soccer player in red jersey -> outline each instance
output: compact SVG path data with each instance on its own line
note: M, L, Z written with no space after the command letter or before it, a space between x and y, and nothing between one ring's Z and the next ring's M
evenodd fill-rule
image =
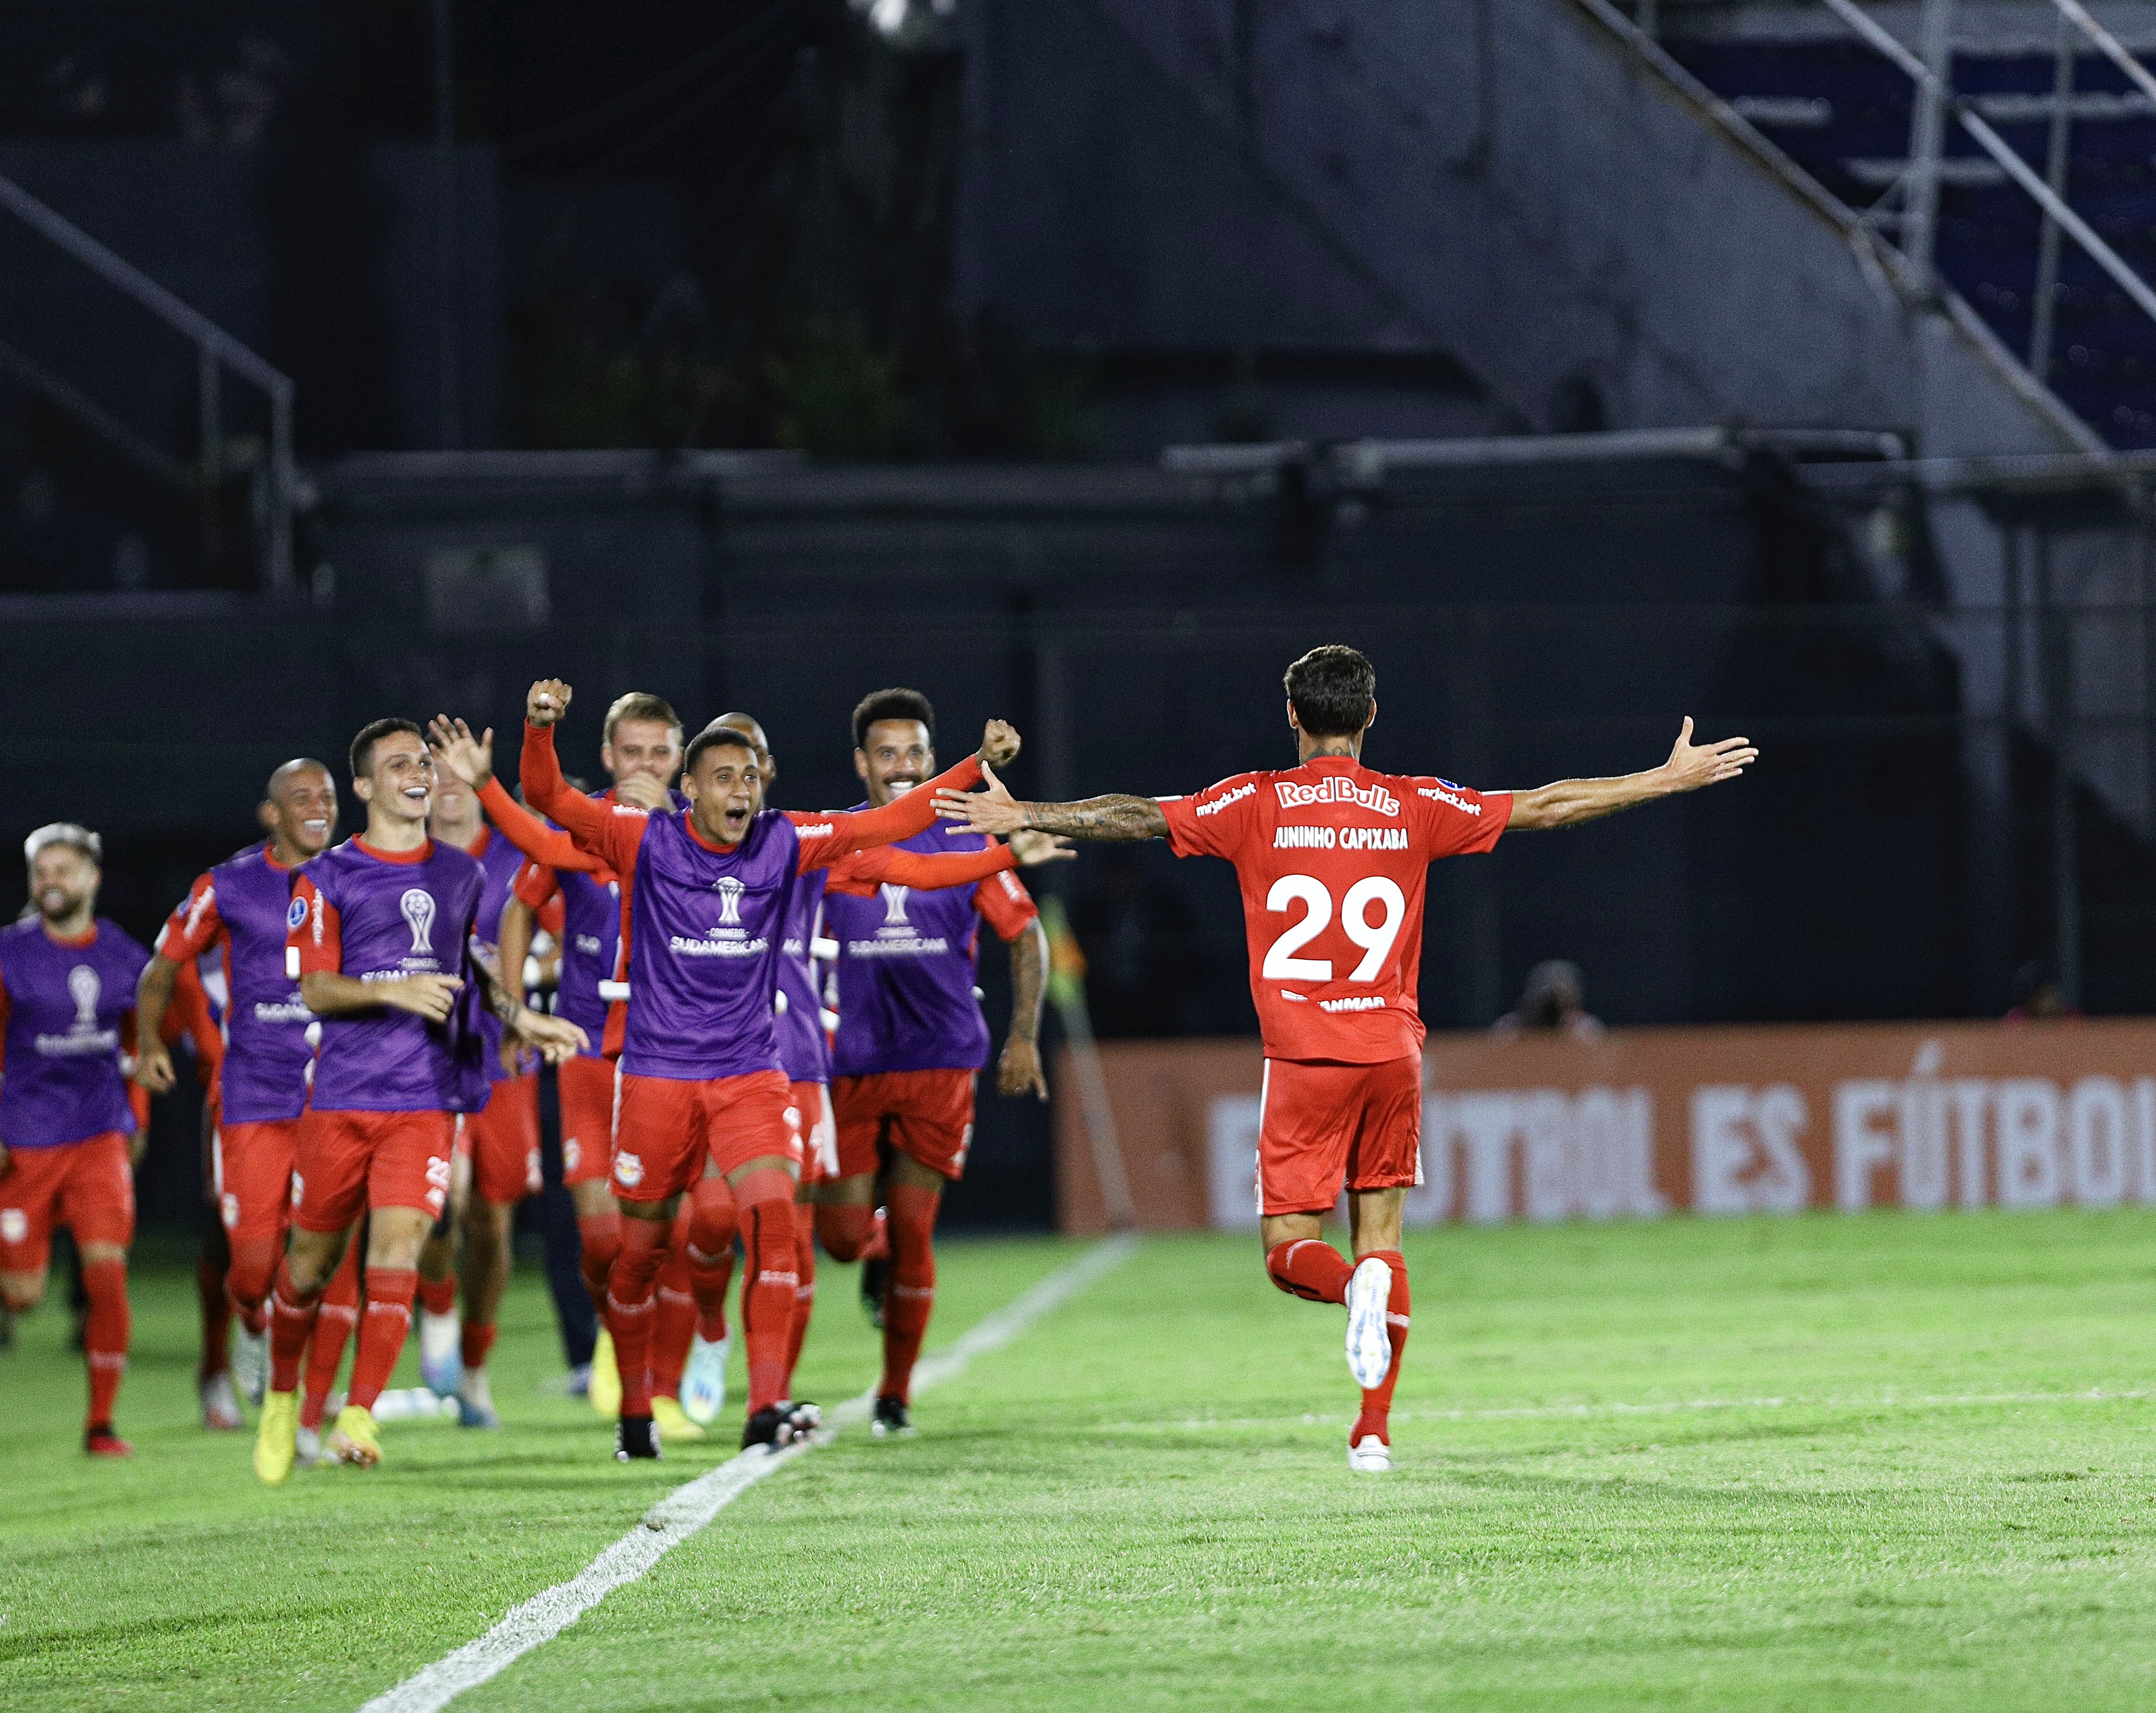
M858 814L791 815L762 809L762 783L752 743L737 730L712 723L688 745L684 779L687 811L654 815L595 804L564 784L551 729L569 702L567 686L542 680L530 691L521 773L526 798L621 877L633 970L620 1069L613 1181L624 1217L623 1247L609 1279L608 1307L624 1391L616 1454L625 1458L657 1456L649 1402L649 1345L652 1297L682 1194L693 1190L692 1242L707 1257L720 1247L704 1239L705 1164L714 1164L747 1233L751 1301L745 1312L750 1390L743 1444L783 1444L815 1424L814 1409L784 1398L787 1348L798 1280L793 1206L800 1170L800 1140L784 1117L790 1097L773 1023L783 923L798 877L851 851L906 836L928 826L935 812L929 800ZM992 721L983 740L988 759L1005 759L1018 748L1015 733ZM963 789L978 779L981 758L971 758L935 783Z
M1255 999L1265 1054L1256 1186L1267 1273L1283 1292L1348 1307L1347 1355L1363 1403L1349 1436L1350 1468L1368 1473L1391 1469L1388 1414L1409 1322L1409 1293L1399 1242L1404 1191L1419 1181L1420 1023L1416 995L1427 864L1441 857L1491 850L1504 831L1559 828L1735 778L1758 756L1743 737L1695 747L1690 718L1662 766L1622 777L1566 780L1532 790L1483 794L1435 777L1381 775L1361 764L1362 745L1377 712L1374 670L1358 651L1336 644L1311 651L1286 670L1287 717L1298 743L1296 768L1235 775L1187 799L1108 795L1072 804L1019 803L992 779L984 795L942 794L941 812L978 831L1009 833L1027 826L1091 840L1168 839L1177 856L1218 855L1235 863L1245 906ZM1322 1222L1345 1184L1354 1261L1322 1241Z
M826 1249L842 1262L862 1254L880 1200L888 1213L889 1268L863 1273L884 1337L884 1370L877 1387L873 1428L878 1437L911 1431L911 1379L932 1309L936 1281L932 1235L944 1185L962 1175L973 1130L975 1082L990 1052L990 1033L975 994L978 929L983 922L1011 948L1012 1017L996 1080L1003 1094L1047 1097L1037 1043L1047 964L1045 939L1031 898L1009 872L983 879L969 892L916 896L902 883L853 888L834 878L826 915L837 955L838 1022L832 1045L838 1171L819 1192L817 1224ZM892 688L867 696L854 710L855 766L875 808L902 800L934 771L932 707L918 692ZM937 824L905 841L910 852L973 853L982 845L978 835Z
M367 808L367 833L315 858L297 877L288 913L287 969L321 1026L310 1105L298 1135L291 1247L280 1267L271 1299L271 1380L258 1433L254 1465L265 1484L281 1484L295 1455L300 1365L326 1286L362 1207L368 1212L366 1302L347 1402L325 1444L330 1455L365 1467L380 1460L380 1443L370 1408L390 1375L408 1329L419 1249L447 1197L455 1116L484 1101L489 1038L478 1022L481 992L507 1035L557 1057L584 1044L583 1032L565 1021L532 1013L495 980L471 949L482 882L479 864L466 853L430 839L426 827L434 789L434 760L415 723L388 718L363 727L350 748L353 792Z
M161 931L136 993L141 1037L136 1079L153 1093L170 1088L175 1074L159 1032L179 983L198 959L215 953L225 979L228 1048L217 1091L218 1122L212 1134L213 1187L232 1257L223 1288L241 1326L237 1359L241 1390L251 1403L260 1403L268 1378L266 1300L288 1227L295 1155L312 1052L306 1032L314 1021L286 969L287 916L294 872L327 847L338 815L336 790L328 769L317 760L296 758L274 771L257 815L268 836L199 876Z
M146 1139L121 1068L122 1054L134 1047L136 985L150 954L115 923L94 913L101 877L101 842L95 833L72 823L54 823L33 832L25 844L33 913L0 931L0 1297L17 1314L34 1307L44 1294L53 1229L64 1224L75 1238L89 1309L82 1338L90 1386L84 1447L92 1456L126 1457L132 1448L114 1430L113 1412L126 1362L131 1328L126 1267L135 1217L132 1171Z

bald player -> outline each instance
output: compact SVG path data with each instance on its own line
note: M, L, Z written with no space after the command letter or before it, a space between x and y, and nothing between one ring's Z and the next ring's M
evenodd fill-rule
M175 1072L160 1031L183 966L215 951L222 960L227 990L226 1052L219 1084L218 1122L212 1138L213 1188L233 1256L224 1287L242 1328L234 1357L240 1388L251 1403L261 1402L269 1375L265 1303L287 1232L299 1119L306 1105L312 1048L306 1032L314 1021L286 967L287 918L294 874L329 846L338 816L337 795L329 769L318 760L300 757L273 772L256 815L268 836L200 875L163 927L136 991L140 1037L135 1080L153 1093L171 1088Z

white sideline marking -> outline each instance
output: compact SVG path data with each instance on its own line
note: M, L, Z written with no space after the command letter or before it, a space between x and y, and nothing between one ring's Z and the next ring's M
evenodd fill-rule
M549 1640L615 1589L639 1578L673 1547L701 1530L720 1510L752 1485L814 1448L805 1443L773 1452L761 1448L743 1452L673 1491L652 1506L639 1525L600 1553L578 1576L542 1592L508 1613L485 1634L365 1704L359 1713L435 1713L460 1695L493 1678L525 1654ZM1131 1254L1137 1242L1127 1233L1106 1237L917 1365L914 1385L923 1389L958 1375L973 1360L1004 1346ZM837 1405L828 1419L833 1430L866 1421L873 1405L873 1391Z
M1780 1397L1440 1410L1393 1411L1392 1421L1437 1421L1557 1420L1757 1409L1900 1410L1991 1407L2022 1404L2135 1402L2156 1399L2156 1391L2088 1389L2084 1391L1813 1398ZM1306 1414L1275 1417L1188 1418L1174 1421L1130 1421L1096 1424L1091 1432L1173 1431L1228 1428L1266 1428L1296 1425L1334 1425L1351 1420L1347 1415Z

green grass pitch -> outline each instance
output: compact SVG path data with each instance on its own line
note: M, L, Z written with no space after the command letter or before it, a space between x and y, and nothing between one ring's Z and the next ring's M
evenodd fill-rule
M1948 1709L2144 1709L2156 1705L2156 1218L2126 1213L1836 1218L1442 1231L1410 1236L1417 1313L1395 1419L1396 1476L1351 1478L1342 1439L1354 1398L1339 1353L1340 1316L1273 1292L1250 1239L1158 1238L1019 1341L921 1401L917 1439L880 1444L855 1431L750 1491L654 1570L462 1702L459 1709L976 1708ZM75 1449L81 1382L53 1309L29 1319L0 1367L0 1707L352 1709L589 1561L661 1493L727 1454L721 1444L625 1470L589 1411L542 1389L560 1362L536 1278L520 1277L495 1362L501 1434L428 1422L389 1426L382 1469L302 1471L279 1494L255 1486L244 1436L208 1437L192 1424L191 1293L171 1269L138 1281L136 1360L121 1415L139 1454L126 1466L92 1465ZM1073 1244L1014 1240L949 1245L933 1341L950 1336L1070 1258ZM873 1342L852 1299L853 1270L829 1266L802 1390L828 1402L873 1378Z

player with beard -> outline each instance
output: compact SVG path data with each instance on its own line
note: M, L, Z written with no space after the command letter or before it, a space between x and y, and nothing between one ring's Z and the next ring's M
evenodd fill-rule
M416 724L393 718L363 727L350 747L352 791L367 808L367 833L316 857L297 877L288 914L287 970L321 1025L311 1102L297 1139L292 1237L271 1295L271 1376L254 1454L257 1476L273 1486L287 1479L297 1445L300 1367L326 1284L362 1208L368 1213L366 1299L348 1399L325 1444L330 1455L367 1468L382 1453L371 1407L388 1380L408 1330L419 1249L447 1197L456 1116L485 1100L490 1040L479 1026L481 994L507 1034L557 1058L584 1045L583 1032L566 1021L532 1013L496 981L472 949L484 879L477 861L429 836L435 763Z
M151 954L115 923L94 913L101 880L101 840L74 823L54 823L33 831L24 845L33 913L0 932L0 1295L17 1314L34 1307L44 1293L54 1227L64 1225L73 1233L90 1307L82 1338L90 1386L84 1448L95 1457L126 1457L132 1448L114 1429L113 1411L126 1366L131 1328L126 1265L135 1218L132 1171L146 1139L131 1105L121 1060L134 1044L136 983Z
M213 1189L232 1257L223 1287L241 1327L235 1355L239 1387L250 1403L261 1402L268 1377L266 1299L285 1237L300 1119L307 1102L308 1068L314 1053L306 1033L313 1021L286 969L287 914L294 873L327 847L338 815L336 788L326 766L309 758L287 761L272 774L257 816L269 836L200 875L162 929L136 991L140 1046L135 1078L146 1091L162 1093L175 1082L172 1060L159 1036L182 974L199 958L217 953L225 978L227 1046L218 1089L218 1122L212 1134Z
M649 1344L654 1284L665 1263L682 1195L693 1190L692 1242L707 1256L721 1247L706 1236L704 1182L722 1182L747 1234L750 1275L746 1322L750 1387L743 1444L783 1445L814 1425L817 1412L783 1397L787 1350L798 1275L792 1207L800 1170L800 1142L784 1116L792 1095L778 1054L774 1019L783 930L798 877L853 851L919 832L935 812L927 800L857 814L796 815L762 810L762 781L753 745L742 733L714 723L687 746L683 785L690 804L686 812L649 815L594 804L564 784L551 729L569 703L567 686L542 680L528 694L521 774L526 798L621 877L633 969L620 1070L613 1180L624 1217L623 1247L609 1279L608 1309L624 1391L616 1454L626 1459L660 1454L649 1407ZM992 721L983 743L991 760L1016 753L1016 734ZM978 777L980 758L970 758L936 783L962 789Z
M802 1175L794 1208L800 1279L788 1350L787 1391L806 1335L815 1295L814 1207L822 1182L838 1175L837 1127L830 1096L831 1057L813 967L813 949L819 937L827 894L874 899L888 886L912 894L974 887L1005 871L993 842L959 839L942 842L976 850L916 851L916 839L858 851L801 877L785 923L777 1002L777 1023L782 1063L792 1085L793 1107L803 1148ZM692 1420L709 1421L722 1401L725 1347L701 1326L690 1353L680 1396ZM1012 856L1022 867L1075 856L1067 840L1027 832L1010 841ZM752 716L733 712L715 722L747 735L755 748L767 795L778 771L764 729Z
M984 920L1010 948L1014 1009L996 1078L1001 1093L1047 1098L1037 1041L1047 965L1045 937L1026 890L1007 872L982 880L969 892L920 896L897 884L853 892L834 887L825 913L830 936L838 942L838 1025L832 1048L839 1174L821 1190L817 1222L825 1247L840 1261L859 1256L871 1235L876 1203L887 1208L890 1258L880 1301L885 1367L876 1391L873 1429L880 1436L909 1432L911 1379L932 1309L936 1277L932 1236L943 1186L962 1175L973 1133L975 1081L992 1045L974 989L979 923ZM891 688L865 697L854 711L855 764L874 808L903 801L934 771L932 707L917 691ZM914 851L973 851L982 848L980 836L939 823L904 841Z
M536 1068L514 1043L505 1052L501 1021L489 1010L479 1020L485 1040L488 1092L482 1106L465 1114L459 1127L449 1209L421 1255L419 1297L422 1376L438 1394L455 1394L461 1425L484 1429L499 1427L485 1365L496 1336L496 1319L512 1266L511 1236L516 1204L542 1189ZM506 990L521 995L522 955L510 971L497 955L501 919L523 858L512 843L486 824L476 792L452 769L437 767L429 829L433 840L463 851L479 862L482 882L475 925L475 954ZM455 1239L461 1227L462 1328L455 1318Z
M1314 649L1286 671L1287 726L1296 734L1297 767L1233 776L1188 799L1108 795L1076 803L1019 803L993 781L983 795L942 796L940 812L974 831L1009 833L1027 826L1095 841L1167 838L1177 856L1216 855L1234 863L1242 893L1250 955L1250 982L1265 1053L1256 1186L1267 1274L1283 1292L1348 1308L1347 1357L1363 1401L1349 1436L1350 1469L1368 1474L1390 1470L1389 1413L1409 1322L1409 1275L1399 1247L1404 1192L1419 1181L1422 1025L1416 1001L1427 865L1443 857L1491 850L1505 831L1561 828L1737 777L1758 755L1743 737L1695 747L1689 718L1663 765L1624 777L1564 780L1532 790L1483 794L1433 776L1384 776L1363 766L1360 752L1377 713L1374 669L1358 651L1337 644ZM1346 1187L1353 1261L1322 1240L1322 1222Z
M490 774L490 748L470 770L486 782L480 797L495 826L527 854L501 915L500 946L503 970L521 970L539 913L557 899L564 916L555 1012L585 1028L592 1044L557 1070L564 1185L573 1201L582 1247L583 1273L595 1308L603 1316L607 1277L620 1247L619 1215L611 1186L615 1062L604 1049L608 1011L617 989L621 914L619 880L518 804ZM654 694L629 692L608 709L600 755L612 784L593 800L645 810L682 806L671 788L681 763L682 728L672 706ZM592 1361L588 1401L609 1420L619 1412L619 1387L611 1338L602 1320ZM429 733L455 767L457 733L439 721Z

